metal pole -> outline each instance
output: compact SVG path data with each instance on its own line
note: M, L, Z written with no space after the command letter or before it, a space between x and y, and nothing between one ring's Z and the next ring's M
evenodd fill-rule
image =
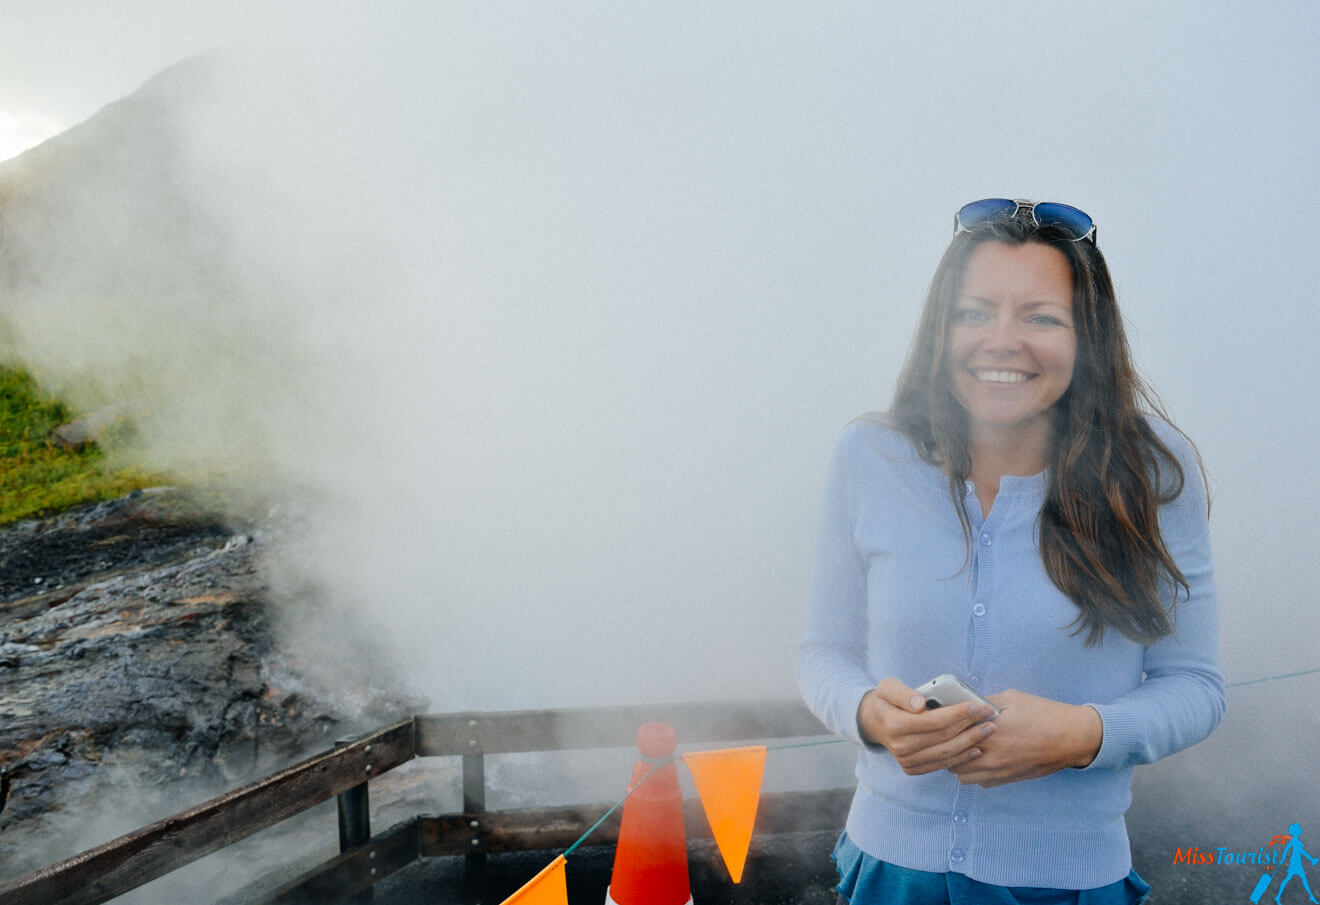
M340 851L344 852L370 841L371 837L369 809L369 796L367 783L363 783L337 795Z
M468 815L474 830L480 827L480 814L486 813L486 755L463 755L463 813ZM466 888L466 901L480 902L480 882L486 871L486 851L467 851L463 872L463 884ZM474 835L473 843L478 842Z
M368 843L371 839L369 798L368 783L365 781L337 795L339 846L341 853L358 846ZM354 905L370 905L374 900L374 886L369 886L364 890L345 900ZM352 743L355 739L350 738L335 741L335 746L340 747Z

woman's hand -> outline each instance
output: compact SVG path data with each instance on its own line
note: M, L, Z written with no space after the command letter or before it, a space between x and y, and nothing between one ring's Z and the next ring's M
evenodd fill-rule
M885 679L863 697L857 715L859 729L863 738L873 744L882 745L907 774L919 775L969 764L982 755L981 742L997 731L993 723L974 724L992 712L980 704L964 703L927 711L925 700L912 689L893 677Z
M1002 712L995 722L996 732L981 745L983 755L973 761L956 765L949 769L965 784L975 784L988 787L1044 776L1069 767L1084 767L1094 760L1103 739L1103 727L1099 714L1089 706L1070 705L1014 690L988 696Z

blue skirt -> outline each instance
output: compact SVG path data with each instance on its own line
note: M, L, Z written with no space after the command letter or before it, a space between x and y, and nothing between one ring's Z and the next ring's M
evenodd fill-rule
M832 856L840 875L837 891L851 905L1140 905L1151 889L1134 870L1124 878L1102 887L1085 890L1066 890L1037 887L1005 887L979 882L957 872L937 873L915 870L880 861L859 850L844 833L837 844Z

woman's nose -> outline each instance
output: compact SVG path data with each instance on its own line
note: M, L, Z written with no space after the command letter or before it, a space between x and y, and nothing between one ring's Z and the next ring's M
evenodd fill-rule
M988 325L988 332L983 342L985 349L995 351L1013 351L1021 346L1021 337L1016 323L1010 318L997 318Z

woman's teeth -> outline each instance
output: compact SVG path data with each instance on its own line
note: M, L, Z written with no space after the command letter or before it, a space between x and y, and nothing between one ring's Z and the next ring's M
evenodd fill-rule
M1012 371L996 371L978 370L973 372L974 376L979 380L988 382L1003 383L1015 383L1022 382L1028 379L1028 375L1022 372Z

